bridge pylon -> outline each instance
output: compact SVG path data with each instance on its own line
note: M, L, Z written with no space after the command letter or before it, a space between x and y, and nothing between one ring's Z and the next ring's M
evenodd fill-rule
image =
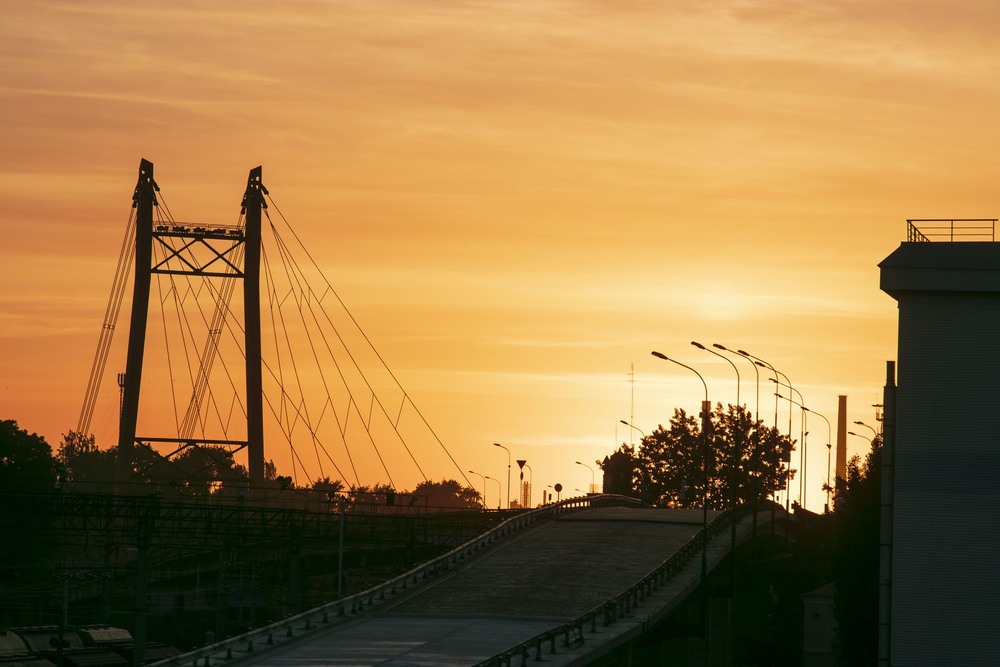
M122 385L116 482L119 493L126 492L134 463L136 443L159 443L174 446L174 453L191 446L216 445L235 447L234 452L246 447L251 488L259 487L264 478L264 450L260 304L261 222L267 191L262 182L262 168L258 166L250 171L241 206L242 224L235 226L189 225L154 221L154 211L159 205L153 163L142 158L133 198L135 213L134 258L131 312L125 372ZM137 433L137 428L152 274L192 276L208 280L243 280L246 431L246 440L193 438L195 420L189 417L197 411L208 380L206 357L216 349L211 337L220 335L221 328L211 328L198 378L202 389L195 388L181 432L164 437ZM154 247L163 251L154 263Z

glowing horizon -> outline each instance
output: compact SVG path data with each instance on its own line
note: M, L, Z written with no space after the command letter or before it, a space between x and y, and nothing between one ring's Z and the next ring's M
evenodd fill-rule
M895 357L896 304L878 289L878 263L904 240L906 218L995 217L992 105L999 91L991 31L1000 9L971 2L862 5L731 0L700 6L565 0L466 3L334 0L283 3L154 4L100 0L10 5L1 29L0 119L3 123L0 297L2 416L56 444L77 418L141 156L154 162L165 199L178 221L234 224L249 167L263 164L265 185L398 378L460 464L505 479L506 458L491 443L508 443L533 466L534 483L586 488L590 474L572 462L598 460L634 436L618 420L629 419L648 433L675 408L697 409L697 380L650 357L656 348L700 369L716 402L735 401L735 375L723 361L690 346L691 339L750 350L786 372L811 408L834 420L838 394L848 394L849 420L872 421L888 360ZM811 434L809 508L823 507L816 471L827 468ZM749 365L743 375L742 401L753 392ZM103 428L115 424L113 394Z

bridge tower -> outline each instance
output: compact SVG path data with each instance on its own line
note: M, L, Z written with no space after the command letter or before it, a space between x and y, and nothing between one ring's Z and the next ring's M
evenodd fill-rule
M908 240L881 262L881 288L899 303L897 375L893 384L891 363L887 375L883 491L883 525L880 665L994 664L1000 652L1000 572L995 554L1000 537L1000 440L1000 409L1000 243L994 242L995 220L909 220ZM893 388L895 406L891 405L889 388Z
M143 158L140 163L138 180L133 197L133 206L136 210L134 275L126 367L122 387L116 480L118 487L124 489L132 469L135 443L162 443L182 448L201 444L233 446L247 449L250 484L256 486L263 481L264 446L260 314L260 292L261 219L267 192L262 183L262 169L258 166L250 171L242 203L244 223L241 227L224 227L154 224L154 208L158 206L153 164ZM193 275L205 279L242 279L244 311L245 384L247 417L246 440L202 440L177 434L173 437L150 437L136 434L144 355L151 280L153 274ZM170 249L165 259L153 263L153 243L159 243ZM182 252L196 246L203 252L203 261L192 261L192 254Z

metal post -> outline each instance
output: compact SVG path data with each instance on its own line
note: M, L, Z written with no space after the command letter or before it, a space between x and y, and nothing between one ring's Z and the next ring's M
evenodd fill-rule
M345 512L346 500L342 498L338 499L340 507L339 542L338 549L337 589L337 599L342 599L343 595L343 576L344 554L345 518Z
M892 570L893 546L894 476L894 455L896 424L896 400L895 361L886 361L886 384L884 390L884 400L882 448L881 501L879 603L878 664L885 667L891 665Z
M508 510L511 506L510 491L511 459L511 454L508 448L498 443L494 443L494 446L500 447L506 451L508 460L507 469L507 486L506 488L508 504ZM500 509L499 505L497 509Z

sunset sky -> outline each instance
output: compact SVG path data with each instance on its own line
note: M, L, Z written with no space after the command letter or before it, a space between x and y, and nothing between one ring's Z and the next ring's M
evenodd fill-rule
M507 481L504 445L531 465L536 501L546 484L585 489L591 474L573 461L591 464L637 436L618 421L630 419L648 433L679 407L696 412L703 391L695 375L649 355L656 349L703 372L713 402L735 402L736 380L730 365L689 345L691 340L749 350L787 374L810 408L835 421L838 394L848 394L849 417L873 424L887 360L895 357L896 302L878 290L878 263L904 240L906 218L990 218L1000 213L994 196L1000 168L990 156L1000 137L997 121L1000 6L993 2L753 2L331 0L272 2L1 2L5 20L0 25L0 231L0 415L56 443L76 425L142 157L153 162L164 197L178 220L233 224L249 169L260 164L271 195L409 394L460 465L431 471L430 478L455 477L470 469ZM826 466L826 426L809 424L809 507L821 510ZM105 445L116 441L117 388L109 384L97 437ZM743 362L742 400L753 410L753 370ZM290 469L287 451L269 450L281 471ZM850 453L861 453L866 443L852 436ZM123 370L123 355L108 367Z

